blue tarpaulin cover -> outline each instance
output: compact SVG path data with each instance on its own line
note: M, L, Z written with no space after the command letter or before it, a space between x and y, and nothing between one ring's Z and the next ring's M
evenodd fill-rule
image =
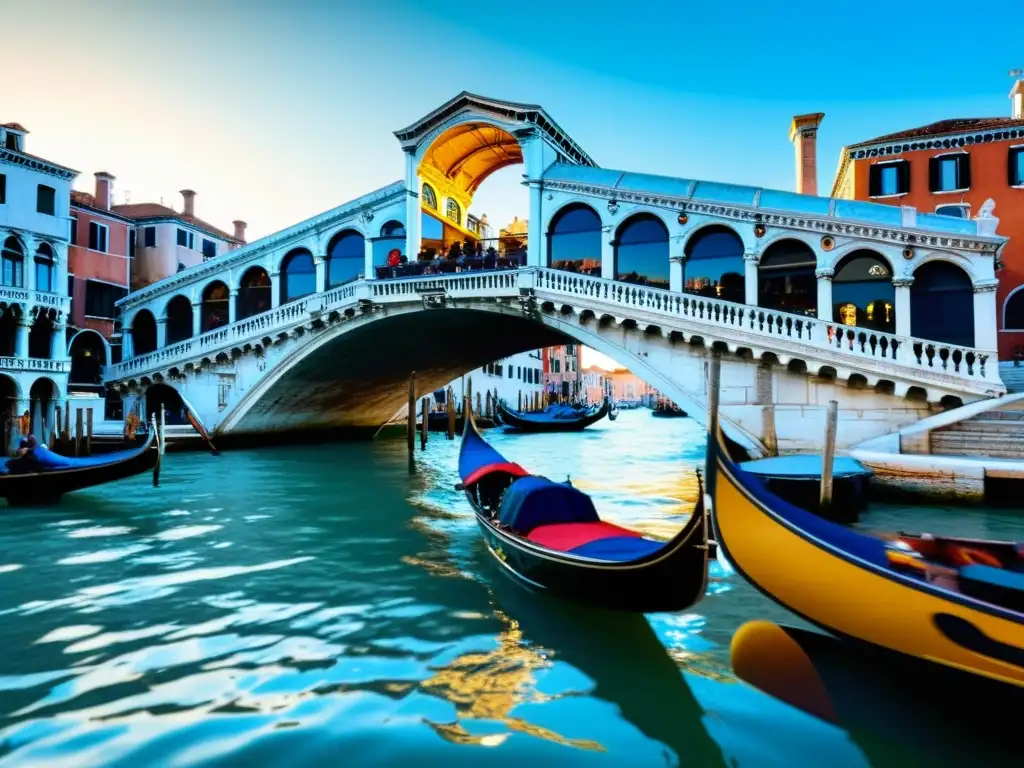
M664 542L656 541L634 536L618 536L595 540L569 550L573 554L597 559L624 562L635 560L656 552L664 546Z
M515 480L504 494L501 506L499 521L513 530L524 535L542 524L596 522L600 519L591 498L570 485L556 482L537 476L529 476Z
M38 446L32 452L29 462L35 466L30 469L27 465L19 471L48 471L64 469L73 469L99 466L116 463L123 459L137 454L139 449L128 450L101 454L85 457L67 457L56 453L43 446ZM15 459L8 459L0 463L0 474L9 472L8 463L19 461Z

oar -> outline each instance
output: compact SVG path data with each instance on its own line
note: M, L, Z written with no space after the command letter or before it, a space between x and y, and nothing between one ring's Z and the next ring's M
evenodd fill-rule
M151 426L154 431L157 455L157 459L153 471L153 488L159 487L160 468L162 459L163 449L162 443L163 437L156 421L155 414Z

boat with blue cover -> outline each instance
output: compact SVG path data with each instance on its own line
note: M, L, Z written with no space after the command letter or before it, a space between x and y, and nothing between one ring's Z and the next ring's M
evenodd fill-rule
M873 472L851 457L834 457L833 462L833 496L827 509L821 509L820 494L823 459L821 455L807 454L794 455L765 458L744 462L740 465L743 470L760 478L771 492L803 509L809 510L836 522L847 524L855 523L867 504L870 481Z
M583 430L607 416L611 410L610 400L606 397L600 405L586 407L570 404L554 404L537 413L528 413L507 408L501 400L496 403L496 411L499 419L507 428L524 432L562 432Z
M460 489L466 492L488 547L499 563L530 587L603 608L646 613L685 610L699 601L705 592L709 552L708 527L702 493L693 514L676 536L664 543L600 519L591 497L566 482L561 483L533 474L506 458L480 436L471 414L467 413L459 457Z
M32 449L23 456L0 460L0 494L12 507L54 503L67 493L131 477L152 470L154 474L154 486L157 482L161 453L157 429L154 425L148 432L147 440L138 448L83 457L69 457L56 453L41 445Z
M855 640L1024 687L1024 544L904 533L881 535L861 532L824 519L777 496L760 479L733 461L718 423L716 407L711 407L706 465L707 502L719 551L747 581L785 608L838 637ZM717 393L709 392L709 400L717 403Z

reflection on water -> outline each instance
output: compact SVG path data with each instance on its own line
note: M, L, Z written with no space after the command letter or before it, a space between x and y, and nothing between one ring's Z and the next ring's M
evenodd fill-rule
M0 762L6 765L277 765L334 764L348 759L362 765L568 764L573 765L866 764L860 738L736 679L729 664L729 644L738 626L753 618L801 624L716 563L706 601L686 613L645 617L603 613L528 593L489 560L464 497L454 490L456 445L434 435L414 477L406 473L403 441L169 457L159 490L142 478L68 497L57 509L4 511L0 518L0 698ZM509 457L557 480L567 476L594 496L603 516L665 538L682 526L696 499L695 471L701 460L703 435L689 419L657 420L641 409L577 435L491 435ZM969 512L885 507L871 513L866 524L1023 537L1019 521Z

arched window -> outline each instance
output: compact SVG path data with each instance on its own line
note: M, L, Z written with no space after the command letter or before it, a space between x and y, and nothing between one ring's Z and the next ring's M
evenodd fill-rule
M201 334L229 324L229 307L230 297L229 290L226 284L220 281L215 281L206 286L202 295L201 320Z
M1024 289L1019 289L1008 296L1004 304L1003 327L1004 330L1024 330Z
M186 296L178 295L171 299L167 306L166 313L166 341L168 345L190 338L193 334L193 308L190 301Z
M436 194L433 188L428 184L424 182L422 190L423 204L430 209L437 210L438 206L437 201Z
M745 270L743 257L744 251L742 240L734 231L725 226L713 225L699 230L687 243L685 250L686 259L684 269L684 292L739 303L745 303Z
M107 364L106 355L106 348L102 338L96 331L86 330L76 334L71 342L69 353L71 360L71 368L68 383L68 391L103 392L102 375L102 367Z
M401 253L405 253L406 231L404 226L401 222L392 220L384 224L381 228L379 238L372 242L373 254L373 265L378 266L386 266L388 254L396 249Z
M365 242L362 234L353 230L345 230L335 235L328 247L327 286L331 287L356 280L365 271Z
M870 250L860 249L844 257L836 267L833 279L832 299L833 303L833 319L844 324L891 333L895 333L895 290L892 284L892 271L890 265L878 254Z
M40 312L30 327L28 343L28 354L30 358L39 359L50 359L54 330L54 321L44 312Z
M250 268L243 274L240 284L236 307L236 319L241 320L269 310L272 304L271 281L267 271L261 267L255 266Z
M132 325L132 335L134 355L138 356L157 350L157 339L155 317L147 310L141 310L135 315Z
M286 255L282 262L281 269L281 303L285 303L316 292L316 271L312 256L307 249L297 249Z
M548 263L552 268L574 272L580 272L600 276L601 272L601 247L602 227L599 215L590 207L584 204L571 204L558 211L550 222L548 233Z
M651 214L643 213L632 216L619 227L615 245L615 276L616 280L664 288L669 288L669 235L667 229L660 219Z
M447 218L457 223L461 224L462 216L461 208L458 203L458 202L451 198L448 198L446 204L446 214Z
M38 248L34 260L35 266L36 290L47 292L54 292L54 256L53 251L50 245L46 243L42 243Z
M0 271L0 284L13 287L21 287L23 283L23 257L24 253L20 242L16 237L10 236L5 240L0 257L2 257L2 271Z
M772 244L762 254L758 267L758 306L788 312L807 315L813 317L817 316L817 288L816 277L817 257L812 248L802 241L791 239L783 239Z
M914 281L910 288L911 319L910 334L915 337L956 345L970 347L974 345L974 300L972 283L966 272L957 265L944 261L932 261L921 265L914 271Z

